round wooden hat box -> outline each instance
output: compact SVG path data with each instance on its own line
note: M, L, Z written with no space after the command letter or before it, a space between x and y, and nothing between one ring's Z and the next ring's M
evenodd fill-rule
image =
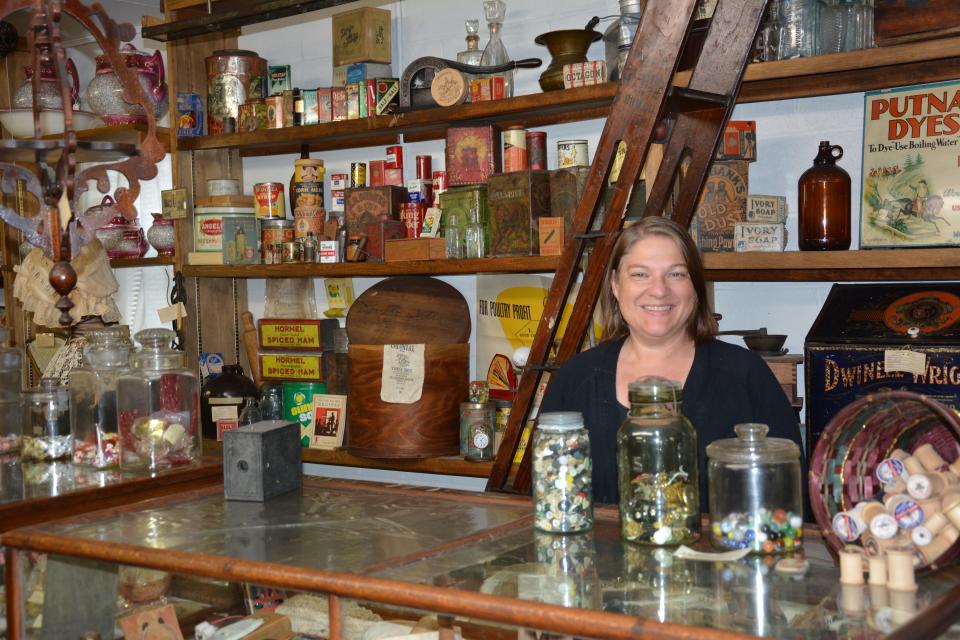
M349 373L347 449L353 455L374 458L419 458L455 455L459 454L459 406L467 399L469 388L469 338L471 331L469 308L463 296L451 285L430 277L411 276L386 278L364 292L351 306L346 321L346 329L349 341ZM419 398L412 402L384 401L384 395L390 397L390 376L384 376L384 345L423 345L423 375Z
M861 501L882 499L884 488L876 474L877 466L898 449L911 454L925 445L930 445L942 461L944 466L937 473L954 474L960 467L960 418L952 409L926 396L907 391L890 391L868 395L849 404L831 419L817 443L810 462L809 491L812 509L825 541L835 555L847 544L833 530L833 519L839 512L848 512ZM918 570L933 570L951 563L960 553L960 541L955 540L935 557L928 557L917 548Z

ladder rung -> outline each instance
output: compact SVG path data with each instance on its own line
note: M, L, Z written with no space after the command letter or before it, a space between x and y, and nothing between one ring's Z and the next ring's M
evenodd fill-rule
M666 109L673 114L719 108L727 108L731 103L734 96L680 87L672 87L668 95Z
M524 371L552 372L558 370L559 366L552 362L547 363L542 365L529 363L524 366Z
M578 234L573 237L578 240L590 241L594 240L601 239L608 236L610 234L608 232L598 231L589 232L582 234Z

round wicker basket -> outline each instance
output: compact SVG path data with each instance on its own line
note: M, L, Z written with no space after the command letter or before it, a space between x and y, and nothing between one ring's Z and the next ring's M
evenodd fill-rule
M888 391L865 396L844 407L828 424L817 443L809 467L809 493L813 512L824 539L835 555L846 544L833 531L832 520L837 513L851 509L859 502L879 497L883 490L875 474L876 466L898 448L909 452L926 443L930 443L949 465L960 457L960 416L950 408L928 397L908 391ZM950 563L960 554L960 542L956 542L933 563L919 569L932 570Z

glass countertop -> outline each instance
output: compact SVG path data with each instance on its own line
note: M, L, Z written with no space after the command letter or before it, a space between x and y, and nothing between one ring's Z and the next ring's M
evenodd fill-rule
M123 543L178 552L200 553L355 574L573 607L620 613L656 620L786 638L861 637L881 637L914 616L958 583L960 573L953 569L919 577L920 590L906 595L868 587L841 588L838 571L819 539L808 539L804 553L811 567L804 575L785 575L773 570L775 557L750 556L738 561L699 561L678 559L668 549L654 549L621 542L614 509L600 514L593 530L587 534L560 536L535 532L528 499L459 494L361 483L324 482L306 478L303 489L261 503L226 501L219 491L159 501L142 510L123 509L39 526L41 532L106 543Z

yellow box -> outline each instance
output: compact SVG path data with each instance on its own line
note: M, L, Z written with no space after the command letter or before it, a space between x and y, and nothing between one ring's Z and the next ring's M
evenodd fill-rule
M384 9L365 7L334 15L332 19L333 41L333 66L363 62L392 63L391 28L391 11Z

